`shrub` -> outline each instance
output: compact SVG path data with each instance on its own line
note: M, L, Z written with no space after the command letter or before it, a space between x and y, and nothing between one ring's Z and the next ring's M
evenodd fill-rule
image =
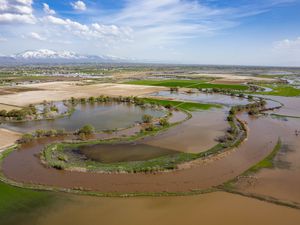
M144 129L147 131L154 131L155 130L155 126L152 124L151 124Z
M7 111L5 110L1 110L0 113L0 117L6 117L7 115Z
M142 121L145 123L150 123L152 121L153 117L151 115L145 114L144 116L143 114Z
M95 132L95 128L91 125L84 125L78 132L79 136L80 134L89 135L90 135L94 133Z
M166 118L162 118L159 120L159 124L164 127L169 125L169 123L167 119Z
M59 111L56 105L51 105L50 107L50 111L57 112Z
M28 134L25 134L21 137L22 138L17 141L20 143L27 143L31 142L34 138L35 137L31 134L27 133Z
M227 121L233 121L233 116L231 115L227 117Z

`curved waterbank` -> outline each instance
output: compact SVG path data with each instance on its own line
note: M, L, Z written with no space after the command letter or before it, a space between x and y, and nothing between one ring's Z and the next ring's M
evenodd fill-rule
M51 120L37 120L22 122L7 122L1 125L0 127L18 132L31 132L35 130L41 129L45 130L56 129L63 129L67 131L74 131L78 129L87 124L92 124L97 131L104 130L111 130L119 128L123 128L131 126L137 123L142 121L142 115L148 114L156 118L163 116L166 112L162 110L154 109L148 107L144 108L137 106L133 104L123 103L110 102L108 103L92 103L80 104L76 106L74 112L70 116L64 117L59 118Z
M240 117L247 122L249 127L249 135L247 140L237 148L238 151L231 151L228 156L214 160L209 163L200 160L196 166L186 169L168 173L144 174L93 174L78 172L60 171L50 168L46 168L42 166L39 160L35 155L38 154L47 143L47 140L37 140L35 144L24 145L22 150L12 152L3 162L3 172L6 177L15 181L27 184L44 185L59 188L79 188L83 190L90 190L98 192L136 193L155 192L188 192L192 190L203 189L218 185L240 174L252 165L266 156L273 148L277 140L278 136L270 134L269 131L275 128L271 120L259 118L255 119L244 115Z

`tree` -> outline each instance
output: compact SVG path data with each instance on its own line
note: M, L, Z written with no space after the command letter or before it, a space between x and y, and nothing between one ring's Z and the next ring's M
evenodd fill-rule
M86 135L90 135L94 133L95 132L95 128L91 125L87 124L88 125L85 125L81 128L79 129L78 133L79 135L83 134Z
M27 133L28 134L25 134L21 137L22 138L17 141L20 143L27 143L31 142L34 138L35 137L31 134Z
M169 123L167 119L166 118L162 118L159 120L159 124L164 127L169 125Z
M152 121L153 117L151 115L145 114L144 114L142 118L143 122L146 123L150 123Z
M5 110L1 110L0 113L0 117L6 117L7 115L7 111Z

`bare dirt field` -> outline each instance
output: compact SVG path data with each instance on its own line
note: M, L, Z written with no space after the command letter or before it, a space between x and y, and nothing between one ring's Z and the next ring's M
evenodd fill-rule
M84 85L80 82L50 82L46 83L43 83L20 85L20 87L25 88L31 88L31 91L26 91L10 94L0 95L0 110L8 107L3 104L19 106L25 106L29 104L34 104L39 103L45 100L50 101L58 101L66 99L73 97L79 98L80 97L86 97L103 95L118 96L136 96L143 95L162 90L167 90L163 87L141 86L109 83L99 84Z
M21 134L11 131L4 129L0 129L0 152L7 147L14 144L16 140L18 140L20 138Z

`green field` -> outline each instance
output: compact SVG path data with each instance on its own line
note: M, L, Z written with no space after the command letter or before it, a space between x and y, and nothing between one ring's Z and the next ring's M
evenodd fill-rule
M244 90L242 91L248 90L248 86L244 85L240 85L222 84L216 84L206 83L205 81L201 80L135 80L137 81L132 81L126 82L126 84L145 85L156 86L175 87L197 88L212 88L227 89L240 90Z
M300 96L300 89L297 89L291 86L285 84L281 84L279 85L260 85L263 87L272 88L273 90L269 92L264 92L254 93L256 94L271 95L278 96L293 97Z
M19 188L14 187L4 183L0 182L0 221L3 221L4 217L6 222L13 221L16 216L16 212L20 216L24 215L24 216L32 212L33 210L46 205L51 201L50 194L46 192L36 191Z
M167 100L154 99L144 98L146 99L142 99L147 103L158 104L164 106L170 105L176 108L189 111L202 110L208 110L212 108L219 108L223 107L221 105L213 104L194 103L192 102L173 101Z

